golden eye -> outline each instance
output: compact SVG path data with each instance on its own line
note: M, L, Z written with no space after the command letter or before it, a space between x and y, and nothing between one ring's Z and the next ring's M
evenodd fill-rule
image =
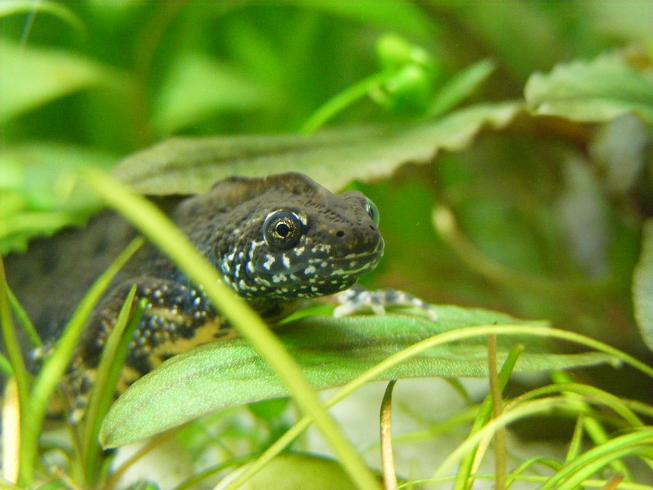
M266 218L263 225L263 233L265 241L271 248L284 250L295 246L299 241L304 230L302 222L299 217L294 212L280 210L269 214Z
M275 234L280 238L284 238L288 237L291 233L292 229L294 226L293 224L286 221L281 221L276 224L274 230Z

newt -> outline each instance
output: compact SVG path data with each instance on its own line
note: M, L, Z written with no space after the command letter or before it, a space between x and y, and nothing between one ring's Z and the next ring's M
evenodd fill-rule
M336 195L301 173L286 173L260 178L231 177L219 182L207 193L186 198L173 207L170 217L189 238L197 249L219 272L224 281L266 320L273 322L290 314L302 301L347 290L339 313L348 314L360 308L382 309L384 303L426 307L420 300L396 291L385 291L375 294L351 288L362 274L373 269L383 257L384 242L378 228L379 214L374 204L361 193L354 191ZM170 260L152 245L147 245L130 260L96 308L65 378L64 390L72 404L74 420L81 418L102 351L129 290L136 284L136 300L145 300L147 305L129 345L129 353L118 387L119 392L172 356L233 334L228 322L208 300L200 287L189 281ZM7 274L10 284L47 340L56 339L74 307L97 275L109 264L136 233L129 225L116 215L106 215L93 222L84 233L92 238L82 241L79 230L69 231L57 242L43 241L31 252L8 261ZM62 260L64 254L75 260Z

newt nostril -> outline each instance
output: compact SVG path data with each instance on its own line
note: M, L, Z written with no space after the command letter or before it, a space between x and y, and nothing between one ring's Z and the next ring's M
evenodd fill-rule
M336 236L339 238L341 238L345 236L345 232L343 230L339 230L336 232Z

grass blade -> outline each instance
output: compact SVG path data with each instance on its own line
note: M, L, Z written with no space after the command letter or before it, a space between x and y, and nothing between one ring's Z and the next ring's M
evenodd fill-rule
M582 413L578 418L574 430L565 459L565 463L569 462L576 458L580 453L583 437L584 415Z
M5 346L16 386L19 407L20 435L19 448L22 452L25 445L26 432L30 426L28 415L28 408L30 384L30 377L27 371L17 337L10 309L4 265L0 257L0 325ZM19 460L19 480L23 483L29 483L33 477L33 459L26 459L21 451Z
M397 490L397 480L394 462L392 444L392 425L391 421L392 411L392 395L393 389L397 380L391 380L387 387L382 401L380 415L380 428L381 456L385 490Z
M596 445L602 444L610 440L610 437L599 421L592 417L584 417L584 430ZM620 461L614 461L611 466L615 471L622 474L630 479L630 472L627 466ZM560 384L572 382L570 377L567 373L557 372L552 375L555 382ZM631 412L624 417L628 419L629 414L633 416L636 422L631 424L636 427L644 424ZM609 393L605 393L605 397L611 400L614 404L618 406L620 401L617 397L612 397ZM577 403L583 408L587 408L583 401L578 400ZM570 398L574 397L573 393L569 395Z
M7 284L7 292L10 304L13 310L29 340L33 348L42 346L42 342L38 333L34 325L30 319L27 313L11 290Z
M606 465L630 454L635 455L643 448L650 454L653 443L653 432L650 428L615 438L594 448L564 465L542 488L542 490L563 489L571 489L575 488L584 480Z
M495 420L500 417L503 411L502 388L497 371L497 343L496 334L488 337L488 356L490 388L492 405L492 416ZM495 476L496 474L495 487L498 490L504 490L506 487L507 460L506 445L506 437L505 430L498 430L495 434Z
M87 484L95 485L94 477L98 476L97 465L100 449L98 438L102 421L113 399L120 374L128 354L128 346L142 316L143 309L137 306L135 313L132 308L136 292L136 285L134 285L128 294L119 313L116 324L105 345L97 372L87 411L82 442L82 454L85 460L85 471Z
M20 405L18 399L17 385L15 379L11 377L8 381L3 394L2 409L2 477L9 482L15 483L19 475L19 461L18 456L19 452L21 431L20 424Z
M0 354L0 371L8 378L12 376L13 374L13 370L11 364L11 363L6 356L1 353Z
M48 404L62 377L68 364L72 357L86 325L95 307L119 270L123 267L141 245L143 240L137 238L119 256L105 272L98 278L77 308L50 356L45 361L43 366L35 380L30 396L29 410L25 414L26 423L23 429L23 437L21 441L21 482L26 485L32 482L38 447L38 440L47 410Z
M506 411L499 417L486 424L482 429L470 436L452 452L449 455L441 464L435 473L435 477L443 476L446 472L450 470L456 462L472 451L480 442L494 434L499 430L507 426L514 421L537 414L548 413L554 409L565 405L565 400L561 397L552 397L548 398L527 402L510 411Z
M526 326L504 325L485 325L447 332L424 340L386 359L340 389L337 394L325 403L326 407L331 407L346 398L366 383L375 379L386 370L432 347L468 338L493 334L500 335L519 335L555 338L582 345L613 356L620 361L629 365L653 379L653 369L635 358L606 344L582 335L558 329L538 328L531 325ZM272 459L282 451L312 423L312 418L304 417L292 427L272 445L231 484L230 490L238 488L256 473Z
M473 480L471 477L472 470L476 456L476 449L469 454L465 458L461 464L454 484L454 490L463 489L471 487ZM524 348L515 348L510 353L508 357L504 363L498 376L499 388L502 391L507 384L518 360ZM477 417L470 433L473 434L481 429L487 422L490 419L492 407L492 399L488 395L479 409Z

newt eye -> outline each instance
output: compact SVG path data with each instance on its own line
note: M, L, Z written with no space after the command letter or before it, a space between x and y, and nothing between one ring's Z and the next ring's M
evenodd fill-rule
M374 203L370 200L368 199L366 203L366 210L368 214L375 224L378 225L380 220L380 215L378 209Z
M294 246L298 243L303 231L303 225L301 219L295 213L288 211L275 211L267 216L263 225L263 230L264 238L269 247L280 249L288 249Z

